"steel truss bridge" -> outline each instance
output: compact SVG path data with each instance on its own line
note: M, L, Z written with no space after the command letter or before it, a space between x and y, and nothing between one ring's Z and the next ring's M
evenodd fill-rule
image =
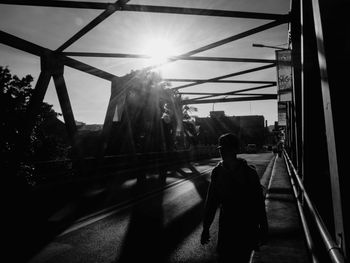
M344 133L346 96L342 92L347 82L349 50L349 37L346 31L349 3L341 0L328 1L318 0L291 0L290 12L286 14L278 14L162 6L128 4L128 0L119 0L112 3L74 1L0 0L0 6L5 5L33 6L101 10L100 14L54 50L33 43L4 31L0 31L0 43L39 57L41 62L41 71L29 109L25 124L28 131L34 126L34 119L44 98L51 78L53 78L67 130L73 146L77 129L64 77L64 66L70 67L110 82L111 88L110 98L104 120L102 137L106 139L109 135L116 106L116 98L123 89L123 85L127 80L127 76L118 76L82 62L74 58L81 57L122 58L148 58L139 54L85 52L66 52L65 50L113 15L123 12L141 12L196 16L269 20L267 23L170 58L166 63L182 60L230 63L261 63L261 66L207 79L164 79L171 82L189 82L173 88L183 94L200 96L185 102L189 104L261 100L277 100L277 94L250 94L244 92L277 86L276 81L248 80L224 80L230 77L239 76L276 67L276 61L272 59L196 56L200 53L270 29L283 24L288 24L290 36L288 49L292 50L293 72L293 99L287 105L286 149L295 168L294 172L300 176L299 197L304 210L317 219L315 227L318 231L320 239L306 231L306 237L310 250L312 262L320 262L312 249L313 242L324 242L324 248L331 262L344 262L349 253L349 237L350 221L345 212L348 200L345 164L347 159L344 154L348 149L343 143L347 138ZM206 83L245 83L259 86L222 93L188 92L182 91L186 88ZM103 158L105 150L102 146L99 156ZM143 70L154 68L151 66Z

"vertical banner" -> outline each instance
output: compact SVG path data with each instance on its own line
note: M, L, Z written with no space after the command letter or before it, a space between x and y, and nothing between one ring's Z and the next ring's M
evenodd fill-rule
M279 100L278 105L278 126L287 126L287 102L280 102Z
M285 50L277 50L276 53L276 59L277 77L278 97L278 101L281 102L292 101L292 63L291 50L287 49Z

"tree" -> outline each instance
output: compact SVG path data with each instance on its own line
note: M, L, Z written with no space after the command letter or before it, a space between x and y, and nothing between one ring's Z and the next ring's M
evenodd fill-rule
M122 86L124 91L125 100L121 117L118 121L113 123L112 131L108 141L107 154L115 154L137 152L148 152L171 151L176 148L176 144L181 148L186 147L194 141L193 136L197 136L193 118L189 114L197 109L196 108L183 105L181 96L178 91L170 88L170 83L162 80L160 73L154 71L140 70L138 71L132 71L127 75L123 77L125 81Z
M140 71L133 71L124 77L125 81L123 87L125 99L125 103L123 113L119 122L113 124L113 128L109 141L109 145L107 150L108 154L112 154L138 152L157 152L165 150L170 145L172 132L176 130L178 111L176 110L174 101L175 99L174 91L168 88L170 84L163 81L160 74L154 71L138 70ZM163 121L169 116L169 121Z
M5 170L8 177L15 176L17 179L32 182L33 170L33 163L36 158L36 150L45 144L46 136L41 129L41 125L48 119L56 118L59 114L52 109L52 105L43 102L40 106L40 111L35 117L33 128L28 131L26 126L27 110L33 95L34 90L31 85L33 78L30 74L20 79L17 75L12 75L8 67L4 67L0 66L0 121L1 125L0 144L1 159Z

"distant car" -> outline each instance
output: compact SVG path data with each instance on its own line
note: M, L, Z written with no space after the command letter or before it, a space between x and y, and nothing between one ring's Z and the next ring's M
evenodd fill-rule
M249 153L257 153L257 148L256 144L248 144L246 148L246 152Z

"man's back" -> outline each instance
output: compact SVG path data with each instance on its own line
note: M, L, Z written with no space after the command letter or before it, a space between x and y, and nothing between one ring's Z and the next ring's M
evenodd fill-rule
M217 202L220 204L220 237L230 238L231 242L234 240L240 240L248 238L253 241L257 234L259 211L258 207L259 203L258 197L261 192L259 180L258 176L255 170L247 164L245 160L237 158L238 164L235 170L227 169L222 162L213 170L212 177L212 183L216 193Z
M258 175L255 169L249 166L245 160L236 157L239 149L239 140L237 136L233 134L225 134L219 137L218 148L223 161L218 164L213 170L207 196L206 205L203 221L203 229L201 237L201 243L204 244L208 242L210 238L209 228L214 218L217 208L220 207L220 211L218 241L218 251L220 262L248 262L252 250L257 247L259 241L259 237L267 232L267 224L264 200Z

